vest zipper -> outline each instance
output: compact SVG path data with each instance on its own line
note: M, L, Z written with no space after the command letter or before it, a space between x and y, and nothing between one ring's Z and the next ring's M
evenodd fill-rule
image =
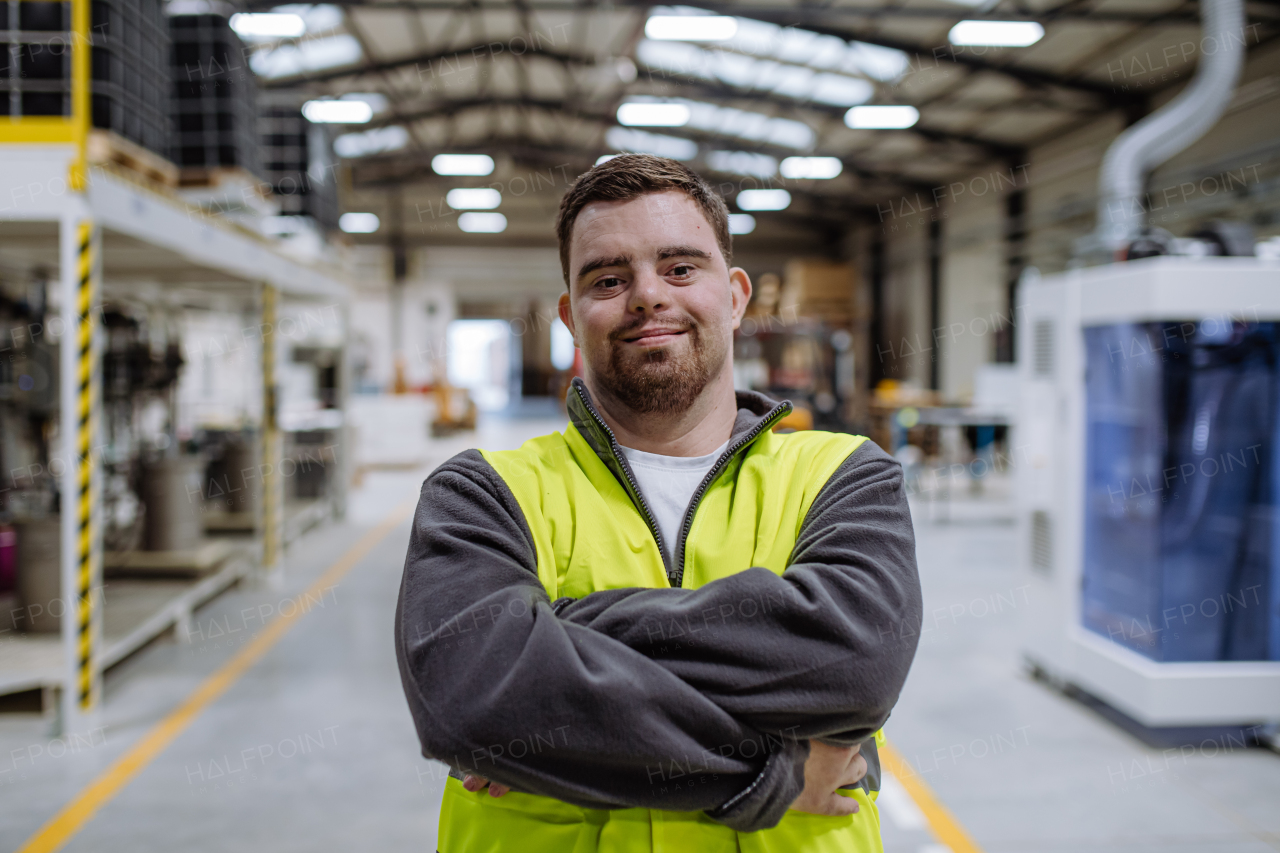
M727 449L708 472L693 495L682 522L675 556L677 572L671 586L678 588L682 586L685 558L685 547L695 513L707 489L738 452L751 443L766 429L793 409L789 401L783 401L771 411L751 430Z
M671 573L661 532L644 499L640 488L613 432L596 411L590 400L586 398L581 389L575 385L574 389L588 412L599 426L604 430L610 441L610 449L628 481L632 497L657 543L669 583L671 583Z
M755 427L730 446L726 450L708 472L693 495L682 522L676 559L678 568L674 577L668 564L664 541L656 522L645 502L638 484L611 428L604 422L580 387L575 384L574 388L586 409L598 426L604 430L610 441L610 449L625 475L630 488L632 497L656 541L667 572L669 584L674 588L679 588L683 581L685 546L695 512L705 492L728 462L743 448L750 444L764 431L793 408L789 401L783 401L767 413Z

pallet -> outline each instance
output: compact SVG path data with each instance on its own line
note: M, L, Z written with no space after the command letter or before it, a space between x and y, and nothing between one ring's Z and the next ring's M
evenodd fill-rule
M89 132L85 154L90 165L114 164L135 172L158 184L169 187L177 187L179 179L179 168L160 155L142 147L110 131L95 129Z
M178 186L184 189L209 188L219 188L228 184L257 186L264 183L242 166L222 166L220 167L184 167L179 170Z

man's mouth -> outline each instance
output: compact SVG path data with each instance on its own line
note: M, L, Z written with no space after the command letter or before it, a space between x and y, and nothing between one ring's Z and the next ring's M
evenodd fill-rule
M630 334L620 337L623 342L643 346L657 346L666 344L687 333L688 329L683 328L655 327L654 328L642 329Z

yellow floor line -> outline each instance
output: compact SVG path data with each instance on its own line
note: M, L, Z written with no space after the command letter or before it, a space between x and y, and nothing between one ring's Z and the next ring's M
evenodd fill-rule
M931 789L921 777L887 742L877 748L883 765L903 786L924 815L938 841L946 845L954 853L983 853L982 849L959 823L951 812L937 798Z
M267 625L256 638L205 680L170 714L151 728L139 741L96 778L31 837L16 853L52 853L60 849L108 802L117 794L195 720L204 709L218 698L283 637L305 611L299 606L290 616L281 615ZM308 595L318 597L346 574L376 545L410 514L414 503L408 503L398 508L375 528L367 533L326 571L297 601L305 601Z

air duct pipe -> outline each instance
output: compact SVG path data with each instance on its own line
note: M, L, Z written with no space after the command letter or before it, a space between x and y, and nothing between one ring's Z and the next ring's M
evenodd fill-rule
M1199 139L1215 124L1227 107L1239 77L1244 57L1244 0L1201 0L1202 30L1199 67L1191 83L1167 105L1128 128L1110 145L1103 162L1100 176L1096 231L1084 241L1086 251L1104 252L1111 258L1137 238L1145 223L1145 208L1142 202L1146 174Z

